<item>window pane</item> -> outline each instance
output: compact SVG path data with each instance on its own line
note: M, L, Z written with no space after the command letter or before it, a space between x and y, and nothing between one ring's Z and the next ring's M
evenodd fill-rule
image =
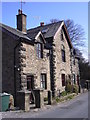
M43 87L45 90L45 81L43 81Z
M37 58L38 56L38 51L39 53L38 47L38 43L37 46Z
M73 74L73 81L74 85L76 82L75 78L75 74Z
M61 31L61 40L64 40L63 35L63 31Z
M62 61L65 62L66 61L65 58L65 52L66 51L62 50Z
M41 44L40 45L39 43L38 48L41 52Z
M41 51L38 52L38 57L41 58Z
M47 89L46 78L46 74L41 74L41 88Z
M61 40L63 40L63 33L61 33Z
M37 57L39 58L43 58L43 51L42 44L41 43L37 43Z
M43 83L41 81L41 88L43 88Z
M62 86L65 86L65 74L62 74Z
M73 64L75 65L75 57L73 60Z

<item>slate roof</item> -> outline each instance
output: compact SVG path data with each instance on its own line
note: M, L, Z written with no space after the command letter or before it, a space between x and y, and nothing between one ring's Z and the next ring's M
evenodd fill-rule
M35 40L35 38L39 32L41 30L34 30L36 31L31 31L28 33L27 31L27 37L28 37L33 40L34 38Z
M11 33L19 37L27 39L32 41L34 38L35 40L35 38L39 31L41 31L45 38L53 37L60 26L63 21L58 21L60 22L48 24L43 26L41 26L27 30L27 34L25 34L18 30L14 28L8 26L0 23L0 28L6 30Z
M49 38L54 36L60 26L63 21L59 21L59 22L49 24L42 26L38 26L38 27L27 30L27 33L26 34L14 28L8 26L0 23L0 29L2 29L2 31L7 31L13 35L14 35L20 38L25 38L23 40L28 42L32 44L34 43L35 38L37 34L41 31L44 37L45 38ZM72 49L72 44L70 40L68 40L68 42Z
M54 36L60 26L63 21L59 21L59 22L49 24L42 26L38 26L38 27L27 30L27 33L26 34L14 28L8 26L0 23L0 29L4 30L2 31L7 31L12 34L20 38L25 38L22 40L26 40L32 44L34 43L35 38L37 34L41 31L44 36L44 38L49 38ZM68 41L71 47L72 47L71 41L70 40Z
M41 31L44 36L44 38L46 38L53 37L60 26L63 21L58 21L60 22L48 24L43 26L41 26L27 30L27 36L32 39L34 39L39 31Z
M8 26L0 23L0 29L5 30L6 30L11 33L17 36L18 37L24 38L28 40L30 40L30 38L28 38L25 34L18 30L14 28Z

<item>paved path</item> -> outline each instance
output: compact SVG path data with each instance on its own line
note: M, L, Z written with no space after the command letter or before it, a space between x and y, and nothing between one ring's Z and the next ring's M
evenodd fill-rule
M19 112L21 111L17 112L19 111L15 112L6 112L2 113L4 119L5 118L88 118L88 93L84 93L71 100L63 103L61 103L57 105L53 106L48 106L42 109L37 110L39 109L34 110L36 111L25 112L25 114L23 111Z

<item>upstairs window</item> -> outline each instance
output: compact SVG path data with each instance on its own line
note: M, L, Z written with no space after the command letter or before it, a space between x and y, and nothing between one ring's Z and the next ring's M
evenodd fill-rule
M41 74L41 88L46 89L47 89L47 83L46 74Z
M73 83L75 84L76 83L75 74L73 74Z
M37 57L39 58L43 58L43 45L41 43L37 43Z
M63 33L61 30L61 40L63 41L64 40Z
M65 62L66 62L65 50L65 48L62 44L62 50L61 51L62 57L62 61Z
M73 60L73 64L75 65L75 57Z
M61 75L62 81L62 86L65 86L65 74L63 74Z
M62 50L62 61L65 62L66 62L65 57L65 52L66 51Z

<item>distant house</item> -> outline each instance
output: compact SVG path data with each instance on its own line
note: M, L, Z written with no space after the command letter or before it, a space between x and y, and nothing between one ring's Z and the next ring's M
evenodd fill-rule
M21 12L23 11L19 10L18 12L17 19L17 29L15 29L3 24L0 24L0 31L2 31L2 68L3 66L2 73L2 91L5 92L11 93L14 97L15 101L17 100L17 91L19 91L22 89L26 89L30 91L32 91L36 88L43 88L46 96L48 90L52 90L53 96L55 96L60 92L64 91L66 82L67 79L71 79L71 84L78 84L79 86L79 78L80 78L79 74L78 57L75 55L73 47L68 33L65 25L64 21L58 21L60 22L45 25L42 22L38 27L31 29L27 30L26 27L26 15Z

